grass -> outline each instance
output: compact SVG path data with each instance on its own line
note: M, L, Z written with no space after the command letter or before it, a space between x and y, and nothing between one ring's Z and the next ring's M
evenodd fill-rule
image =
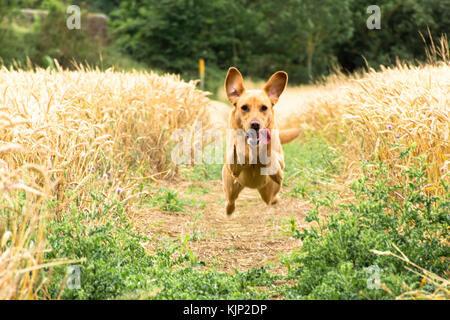
M128 221L119 193L112 199L105 198L102 192L91 191L90 196L90 211L78 212L77 202L73 202L68 212L51 221L46 227L49 234L48 241L51 248L45 256L45 260L65 259L72 261L82 261L75 264L80 270L82 289L66 288L69 264L43 270L43 277L49 281L49 286L39 291L39 298L86 299L214 299L265 299L278 294L276 281L283 278L271 272L269 267L252 269L244 272L236 271L230 274L216 270L214 266L199 260L187 246L188 241L200 241L205 236L199 228L193 228L193 233L177 240L160 238L156 246L155 254L148 254L145 249L148 243L153 240L136 233L133 225ZM181 195L175 190L162 187L152 193L153 199L150 204L164 211L178 212L186 211L199 215L204 205L201 200ZM305 143L306 150L313 150L318 141L313 137ZM298 159L298 155L288 153L288 160ZM200 190L200 194L205 193L204 188L192 187L187 190ZM141 186L141 190L152 190L155 186ZM49 203L53 210L59 203ZM147 202L143 199L143 206Z
M330 168L326 163L334 163L339 157L321 138L311 134L301 141L285 146L289 184L286 188L294 191L300 180L306 184L305 197L315 205L305 220L313 223L310 229L297 228L294 220L284 222L289 235L302 239L303 245L299 250L284 256L282 260L289 273L283 275L272 272L270 267L223 273L207 262L199 260L186 244L190 241L200 241L205 236L200 229L194 228L193 233L177 240L160 237L152 255L145 249L148 244L155 241L139 234L128 220L120 193L109 199L103 192L92 190L86 202L90 203L89 210L79 211L79 199L72 202L68 210L46 224L48 247L42 261L68 261L64 264L42 269L39 276L46 285L41 285L37 291L37 298L88 299L264 299L272 297L295 299L373 299L401 297L448 298L448 284L436 284L432 277L445 276L448 247L441 245L449 224L448 210L449 198L429 198L420 192L422 185L427 184L423 168L411 169L405 173L411 175L410 198L405 200L390 198L389 194L400 186L390 187L387 167L379 163L365 163L364 177L354 182L355 200L349 204L343 205L338 213L329 216L318 215L322 207L334 208L327 189L316 181L335 182L330 174L324 176L323 169ZM182 197L175 190L160 188L155 192L153 205L163 210L176 211L193 210L192 214L200 214L201 207L188 207L193 204L190 198ZM427 279L405 268L406 263L385 253L400 249L408 262L427 270ZM68 268L75 265L80 268L82 289L67 288ZM379 280L379 290L366 287L372 265L382 270ZM297 168L299 162L312 179L306 179ZM51 201L46 204L52 212L61 203ZM150 190L155 187L143 185L141 190ZM332 168L331 173L338 173L337 168ZM310 161L306 159L323 159L320 161ZM416 266L412 271L421 271ZM424 240L423 234L429 234Z
M333 176L339 173L342 166L342 157L337 151L332 149L328 144L325 139L311 132L303 135L303 142L296 141L283 147L285 154L286 161L288 164L285 171L285 178L283 181L284 187L291 187L288 194L294 197L305 197L309 191L315 190L319 191L332 180Z
M84 262L77 264L80 270L82 289L65 288L68 266L63 266L50 270L46 276L51 280L51 286L41 293L43 298L82 299L101 299L120 298L175 299L230 298L243 299L268 297L263 293L251 289L252 285L264 284L267 280L268 274L240 273L229 275L212 270L202 271L203 262L197 260L190 250L186 249L185 244L161 239L156 254L152 255L147 254L143 243L150 241L132 231L133 227L127 221L119 202L111 205L102 205L99 201L96 208L99 212L93 212L89 215L77 213L75 206L72 212L51 223L48 230L51 234L48 239L52 249L45 258L51 259L62 256L74 260L84 258ZM110 209L114 215L107 215Z
M305 219L312 224L312 228L301 228L290 233L302 240L302 248L284 258L291 279L301 279L295 286L285 288L283 295L289 298L306 299L449 299L448 274L449 183L448 159L450 152L448 141L449 130L448 105L450 105L448 87L450 66L448 62L448 45L441 41L442 60L434 59L431 64L415 66L403 64L377 72L372 70L361 75L348 78L340 75L331 78L323 85L297 89L297 94L302 96L296 117L292 106L289 118L284 119L284 126L300 126L323 137L327 144L335 146L338 154L342 154L342 171L332 177L338 178L338 192L331 192L321 181L336 183L327 175L316 175L315 166L321 167L321 158L315 153L313 168L304 170L313 175L307 180L318 183L319 187L302 181L289 192L309 200L314 206ZM368 281L374 270L378 270L375 289L369 288ZM303 170L293 170L301 175ZM302 161L310 162L307 156ZM350 193L345 186L351 186Z
M67 265L62 266L45 271L44 276L50 280L50 286L38 292L41 298L84 299L128 299L132 298L159 299L258 299L267 298L267 294L251 288L252 286L265 285L271 276L263 271L242 272L230 275L211 269L203 270L205 263L198 260L186 246L187 237L183 243L167 239L159 239L156 254L151 255L146 252L144 244L151 240L136 233L124 214L124 209L119 201L104 204L102 198L95 198L93 209L89 214L79 213L74 205L69 212L48 224L50 250L46 255L46 259L54 259L58 257L74 260L85 260L77 264L80 269L80 277L81 289L64 288L67 281Z

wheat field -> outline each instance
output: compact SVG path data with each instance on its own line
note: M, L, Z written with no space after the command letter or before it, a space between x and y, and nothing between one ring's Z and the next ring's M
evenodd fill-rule
M139 181L146 179L156 181L177 176L178 168L168 160L171 133L178 128L190 128L197 119L207 124L209 117L208 108L211 104L207 93L196 89L195 82L186 83L173 75L160 76L155 73L102 71L80 68L76 71L38 69L31 71L0 69L0 203L4 214L0 216L0 299L34 299L38 290L44 288L49 279L42 279L39 272L41 268L71 262L66 260L44 261L43 254L47 248L45 231L46 221L57 218L77 195L81 200L94 188L102 190L106 198L121 197L124 203L136 196L134 189ZM408 165L420 155L432 164L427 170L430 182L425 191L436 194L445 192L439 181L449 179L450 153L450 63L445 61L417 66L403 64L378 71L373 70L350 77L340 74L329 77L325 82L314 86L289 87L276 107L281 128L299 127L306 131L310 130L319 131L333 145L345 153L347 178L360 175L360 162L374 158L384 160L392 166L391 175L402 181L407 178L397 175L395 168ZM48 200L58 200L58 206L52 211L46 207ZM89 210L89 201L80 201L78 210ZM402 156L407 148L412 148L412 153ZM132 206L126 206L126 210L132 210Z
M23 71L0 69L0 175L1 207L11 210L0 218L0 299L25 298L34 298L37 289L38 271L41 267L65 262L58 261L44 262L41 257L45 249L45 220L57 217L60 211L65 211L71 199L67 191L82 198L95 186L101 188L108 199L119 194L124 197L130 196L137 179L158 179L174 177L177 168L166 158L171 135L176 128L189 128L195 120L208 121L205 109L209 102L205 93L196 89L194 82L186 83L173 75L159 76L152 73L138 72L124 73L111 71L88 70L80 67L78 71L49 70ZM43 199L57 200L60 204L53 213L44 209ZM87 201L79 204L79 210L84 210L90 205ZM20 205L17 198L27 199Z
M426 162L433 164L427 169L430 183L426 191L442 193L441 179L449 180L450 150L450 65L446 63L432 65L416 66L401 64L394 68L385 68L378 72L371 70L363 75L350 78L339 75L330 78L325 84L314 87L291 89L288 96L297 97L297 101L290 99L280 101L279 111L281 120L285 127L301 126L306 130L319 130L331 141L345 152L348 169L357 175L360 162L375 158L389 162L393 168L407 165L418 157L423 156ZM413 151L406 157L402 157L401 153L411 147ZM397 174L393 169L392 174Z

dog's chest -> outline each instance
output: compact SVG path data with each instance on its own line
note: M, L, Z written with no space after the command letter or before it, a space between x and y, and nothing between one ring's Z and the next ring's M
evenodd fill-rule
M238 179L237 179L240 184L246 187L253 188L260 188L267 184L268 175L261 175L261 165L257 164L253 164L255 165L244 165L243 169L240 173Z

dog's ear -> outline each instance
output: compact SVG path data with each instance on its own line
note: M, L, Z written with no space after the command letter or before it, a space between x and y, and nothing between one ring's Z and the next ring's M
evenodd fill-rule
M243 85L243 78L241 74L237 68L231 67L230 67L227 74L225 82L225 88L229 101L235 106L237 102L240 95L241 96L245 89Z
M284 90L287 84L288 80L288 76L286 72L282 71L278 71L272 75L264 87L263 91L264 90L273 104L275 104L278 100L281 94Z

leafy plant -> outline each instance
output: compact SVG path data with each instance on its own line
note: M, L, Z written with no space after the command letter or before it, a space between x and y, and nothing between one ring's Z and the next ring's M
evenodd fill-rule
M66 258L71 259L85 259L79 263L80 287L71 288L66 286L68 266L58 266L48 270L44 275L52 281L47 290L41 292L41 296L46 298L79 299L141 298L150 299L258 299L267 298L269 292L254 290L252 286L270 285L275 278L264 269L230 274L219 272L213 269L200 270L206 265L195 257L192 251L186 248L186 242L178 243L162 239L155 245L156 253L152 255L148 254L142 244L149 240L135 233L131 224L126 221L121 203L101 204L101 199L97 199L92 212L78 212L74 202L71 206L70 211L48 225L48 240L52 249L46 255L46 259Z
M53 250L47 254L46 259L64 258L77 259L85 258L85 262L78 264L80 271L80 288L65 288L60 296L64 299L105 299L114 297L122 292L146 288L150 279L146 275L152 265L152 258L139 243L145 239L132 232L132 227L126 220L123 214L123 209L119 201L111 204L97 205L94 211L88 213L78 212L76 204L72 204L69 212L58 219L51 222L48 228L48 240ZM49 298L56 298L60 293L60 289L65 287L67 266L57 267L50 274L52 281L48 292Z
M160 189L160 193L157 197L156 195L156 200L160 208L165 211L182 211L183 209L183 203L178 197L178 190L170 190L162 188Z
M353 183L352 187L356 200L347 205L342 205L340 212L330 215L326 221L318 220L317 207L309 213L306 219L317 222L317 226L297 231L296 237L302 239L303 244L298 254L284 260L290 269L289 278L298 279L298 284L285 290L286 295L291 298L322 299L356 299L369 298L373 299L388 298L399 295L407 288L416 289L423 285L421 277L405 268L405 263L391 256L373 254L371 250L382 251L395 251L396 247L412 262L425 269L445 278L448 266L447 259L450 253L449 247L444 243L447 238L450 219L449 210L450 202L448 194L442 197L428 196L424 190L427 183L425 176L426 164L420 167L404 168L402 172L407 182L403 185L390 180L388 167L382 163L369 162L364 164L364 176ZM378 290L369 286L371 268L379 268ZM430 293L437 289L433 283L426 283L424 289ZM324 199L322 205L332 205L331 199Z

